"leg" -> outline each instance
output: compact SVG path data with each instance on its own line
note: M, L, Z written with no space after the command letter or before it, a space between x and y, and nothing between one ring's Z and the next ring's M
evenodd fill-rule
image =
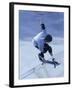
M49 47L49 45L45 43L44 46L44 47L43 53L46 53L48 51L51 56L52 56L52 49L50 45Z
M48 45L47 46L47 50L51 56L53 56L52 49L52 47Z
M45 43L44 46L43 52L42 52L38 54L39 60L45 63L47 62L44 58L44 52L45 54L48 50L51 55L52 51L52 50L49 45Z
M55 59L54 57L53 59L52 47L45 43L44 46L44 53L46 53L48 51L52 58L52 61L56 60Z
M44 58L44 54L42 52L38 54L39 60L43 62L45 62Z

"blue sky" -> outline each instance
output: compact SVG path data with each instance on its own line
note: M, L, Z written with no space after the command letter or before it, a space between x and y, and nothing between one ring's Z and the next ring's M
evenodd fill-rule
M43 12L39 11L28 11L20 10L19 13L19 34L20 40L26 40L31 39L37 34L41 31L40 23L43 22L45 24L47 32L50 34L55 37L63 37L64 35L64 13L62 12L47 12L41 11Z

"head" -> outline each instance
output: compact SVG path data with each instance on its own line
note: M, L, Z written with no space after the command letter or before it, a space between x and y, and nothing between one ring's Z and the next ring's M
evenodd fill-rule
M41 29L44 30L45 30L45 24L42 23L41 25Z
M52 37L49 33L45 38L45 42L49 42L48 43L52 41Z

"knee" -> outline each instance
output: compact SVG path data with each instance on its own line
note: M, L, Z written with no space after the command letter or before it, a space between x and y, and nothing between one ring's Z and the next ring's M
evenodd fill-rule
M52 49L50 45L48 48L49 53L52 53Z
M38 56L41 61L42 59L43 57L44 59L44 54L43 53L39 53Z

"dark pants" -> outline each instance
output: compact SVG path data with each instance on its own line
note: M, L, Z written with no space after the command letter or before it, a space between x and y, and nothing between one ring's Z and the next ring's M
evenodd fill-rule
M43 52L42 52L38 54L39 60L43 61L44 55L45 52L46 54L47 50L52 57L52 49L50 45L49 47L49 45L45 43L44 46Z

